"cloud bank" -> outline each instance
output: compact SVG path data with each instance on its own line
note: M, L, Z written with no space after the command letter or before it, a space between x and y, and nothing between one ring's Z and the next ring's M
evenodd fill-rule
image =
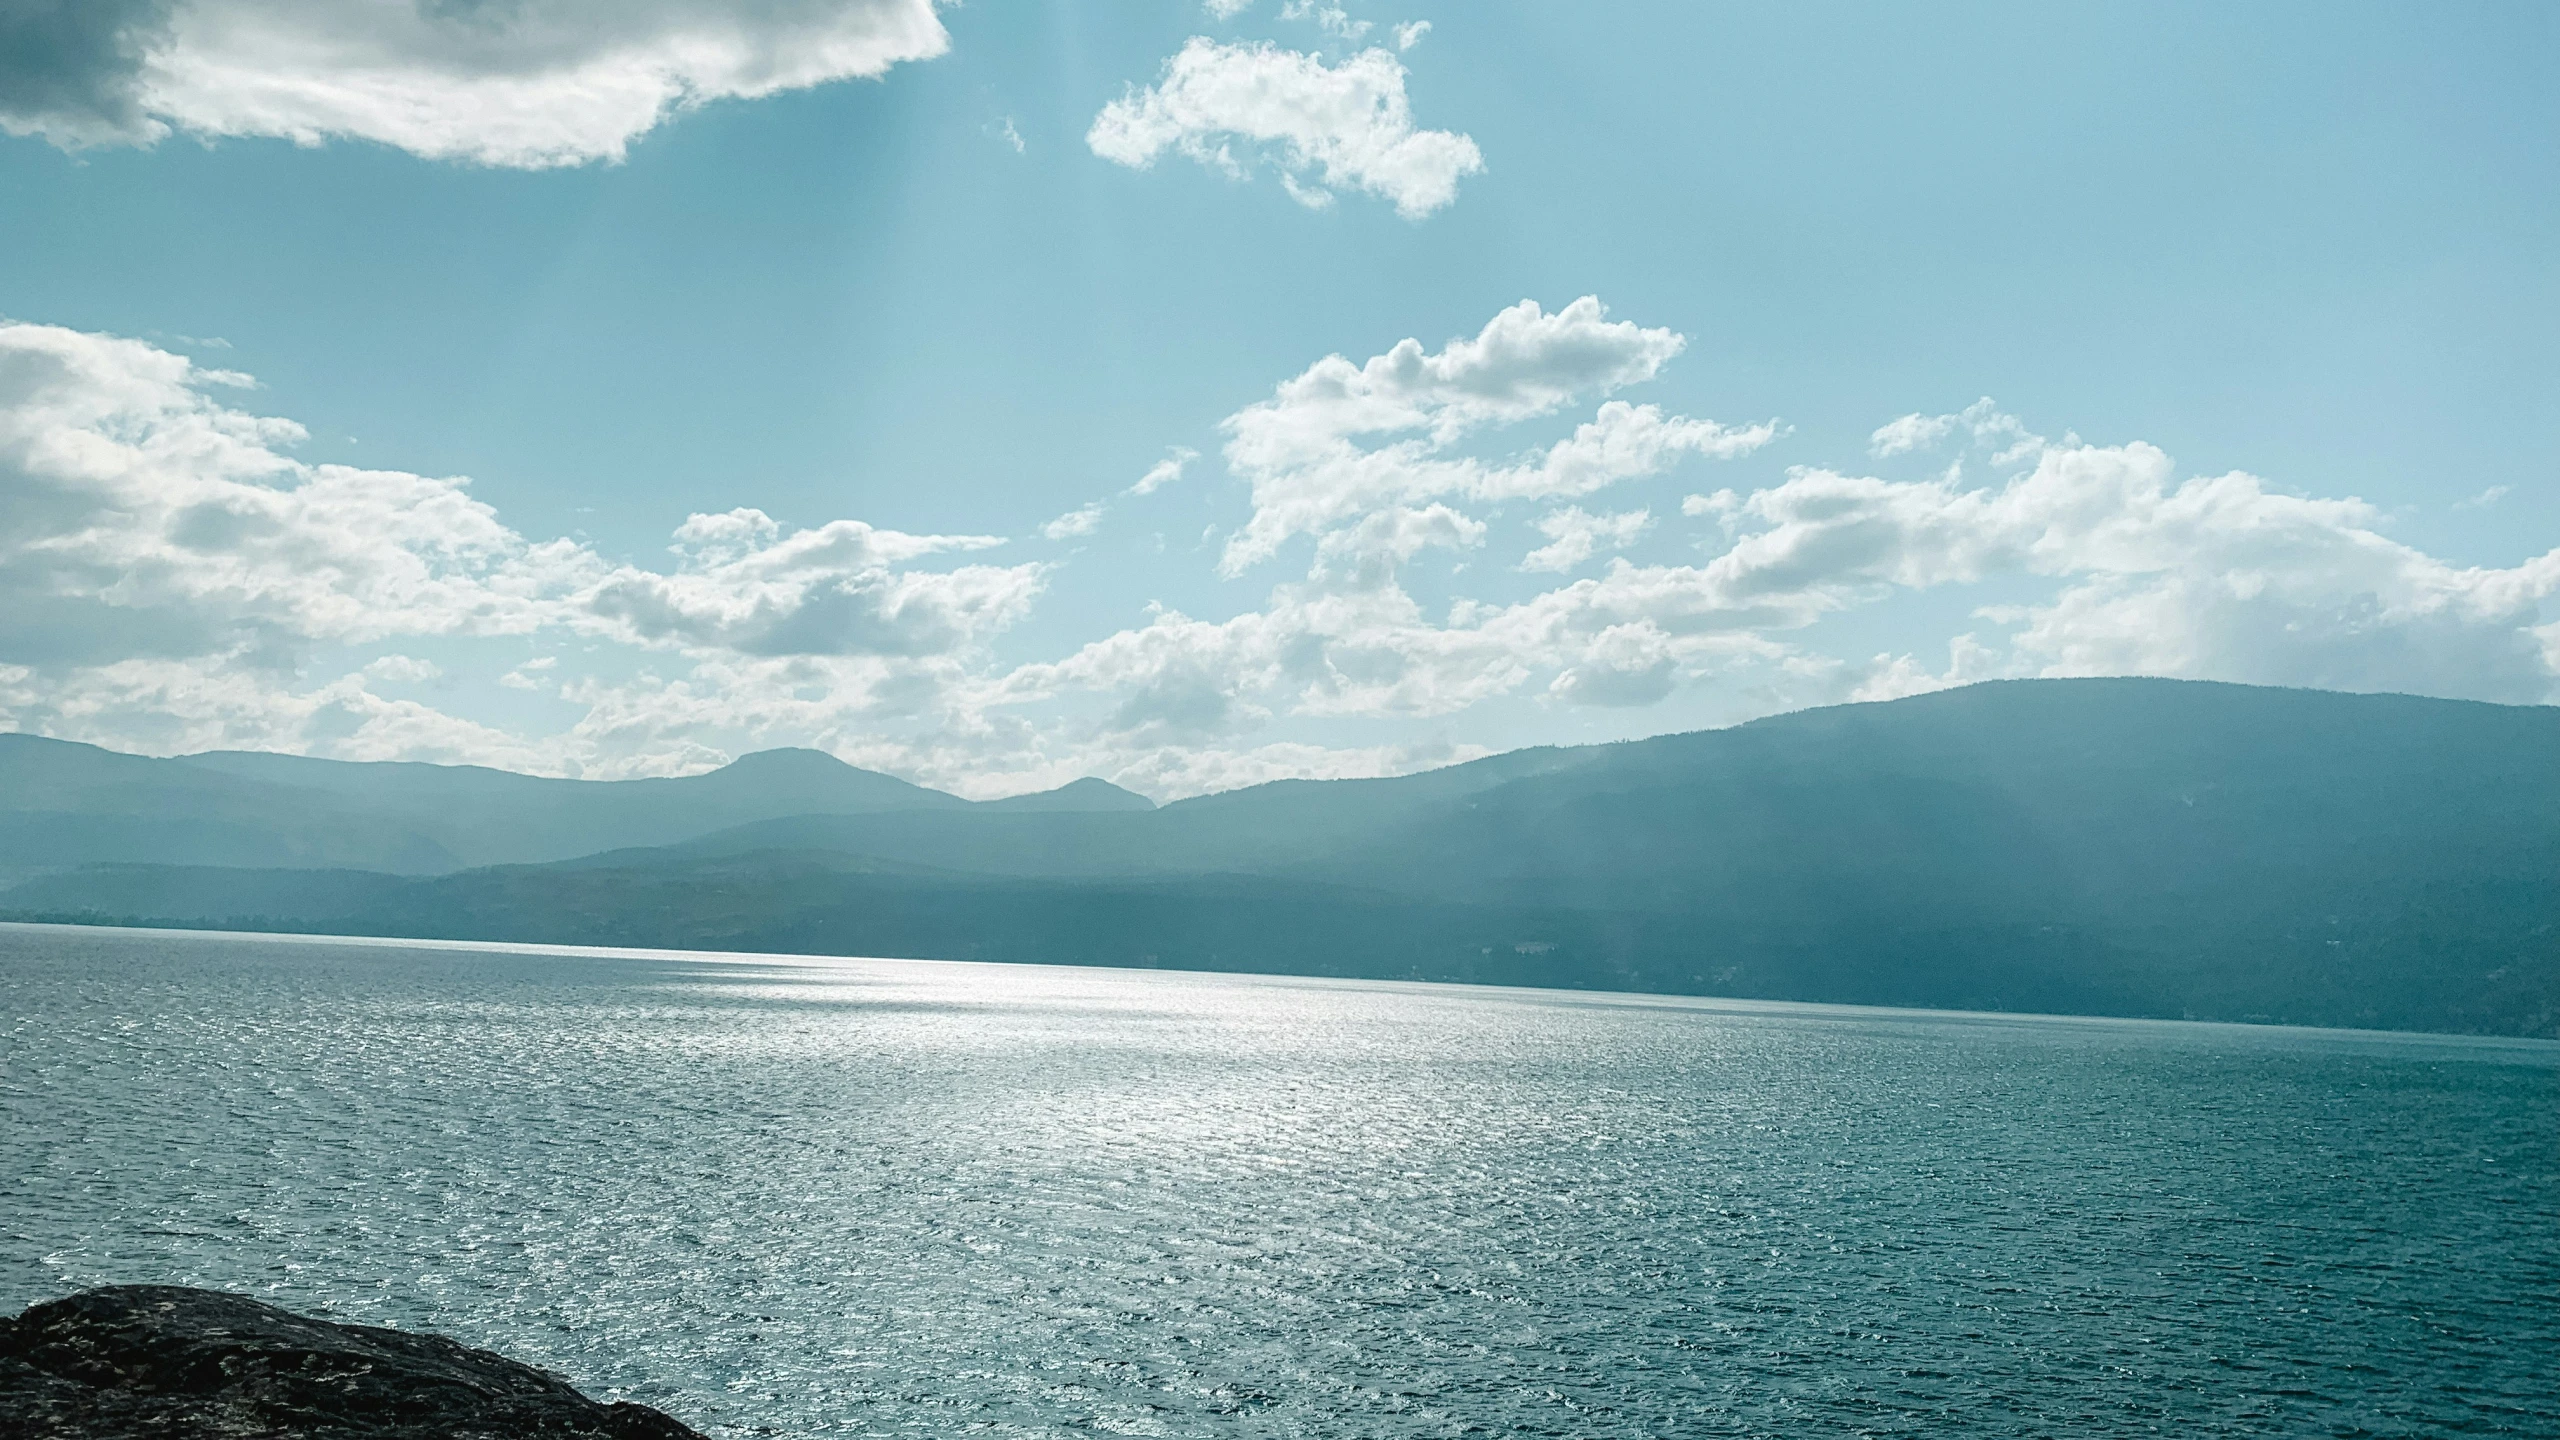
M606 737L590 730L519 738L377 691L377 684L424 684L439 668L409 655L354 659L365 648L421 641L599 644L838 693L916 698L977 662L984 642L1020 618L1046 581L1041 565L925 567L918 561L1000 545L994 537L909 535L849 520L795 530L749 508L694 516L675 534L671 569L645 569L568 540L534 541L509 527L460 480L295 461L302 428L225 404L246 381L137 341L27 324L0 324L0 707L15 727L161 749L238 744L378 757L477 759L554 769L652 772L693 754L684 735ZM511 670L530 689L558 660L548 655Z
M949 44L931 0L94 0L49 4L0 6L0 129L69 147L152 143L176 129L200 136L276 136L309 145L336 138L377 141L429 158L535 169L622 158L630 144L676 111L725 98L750 98L884 72L894 64L941 55Z
M248 380L131 339L0 323L0 726L162 753L224 746L485 763L587 775L680 773L765 744L816 744L859 763L974 793L1005 793L1093 773L1165 796L1289 776L1389 773L1483 754L1481 716L1622 710L1711 696L1722 718L2005 676L2136 673L2525 702L2560 702L2560 548L2500 567L2454 565L2388 535L2388 517L2361 500L2293 492L2246 473L2186 475L2157 446L2048 439L1991 403L1886 422L1868 446L1883 473L1801 464L1744 475L1787 435L1780 424L1689 417L1628 396L1674 364L1686 340L1582 298L1552 311L1525 300L1435 348L1409 339L1362 360L1324 356L1223 421L1229 524L1197 563L1237 580L1270 576L1259 601L1210 617L1158 606L1082 643L1022 654L1023 623L1076 571L1077 559L998 564L997 536L907 533L848 518L797 528L749 507L696 514L648 562L518 532L458 479L298 461L299 425L245 409ZM1846 654L1825 639L1832 619L1924 593L1958 597L1954 630L1908 653ZM1115 496L1048 522L1061 540L1100 535L1112 508L1154 504L1198 457L1178 449Z

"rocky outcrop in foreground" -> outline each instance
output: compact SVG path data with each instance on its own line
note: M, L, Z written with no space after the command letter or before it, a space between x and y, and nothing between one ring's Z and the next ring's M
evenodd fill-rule
M697 1432L655 1410L626 1402L600 1405L544 1371L442 1337L313 1320L237 1295L178 1287L116 1285L34 1305L14 1319L0 1319L0 1435L27 1440L440 1440L586 1440L704 1440Z

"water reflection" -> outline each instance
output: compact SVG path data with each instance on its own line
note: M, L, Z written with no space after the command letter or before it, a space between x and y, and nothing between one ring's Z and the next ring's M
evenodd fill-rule
M0 1061L0 1298L12 1304L105 1279L218 1284L359 1318L448 1330L741 1434L1089 1434L1329 1436L2004 1433L2554 1433L2555 1205L2560 1046L2134 1023L2035 1021L1336 982L898 962L675 958L0 929L8 1021Z

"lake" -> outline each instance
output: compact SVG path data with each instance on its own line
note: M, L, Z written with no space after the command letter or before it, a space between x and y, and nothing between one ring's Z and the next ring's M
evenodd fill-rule
M228 1288L337 1318L438 1331L558 1370L593 1395L644 1400L717 1435L1308 1436L2560 1435L2560 1043L2210 1025L1925 1013L1461 987L920 962L730 957L1 926L0 1301L10 1309L88 1284L147 1281Z

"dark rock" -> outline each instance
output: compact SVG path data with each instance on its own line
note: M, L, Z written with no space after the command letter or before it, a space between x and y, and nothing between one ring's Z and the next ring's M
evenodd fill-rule
M238 1295L178 1287L116 1285L34 1305L13 1320L0 1319L0 1434L15 1440L488 1440L553 1437L563 1440L704 1440L697 1432L655 1410L630 1403L598 1404L544 1371L437 1336L309 1319Z

